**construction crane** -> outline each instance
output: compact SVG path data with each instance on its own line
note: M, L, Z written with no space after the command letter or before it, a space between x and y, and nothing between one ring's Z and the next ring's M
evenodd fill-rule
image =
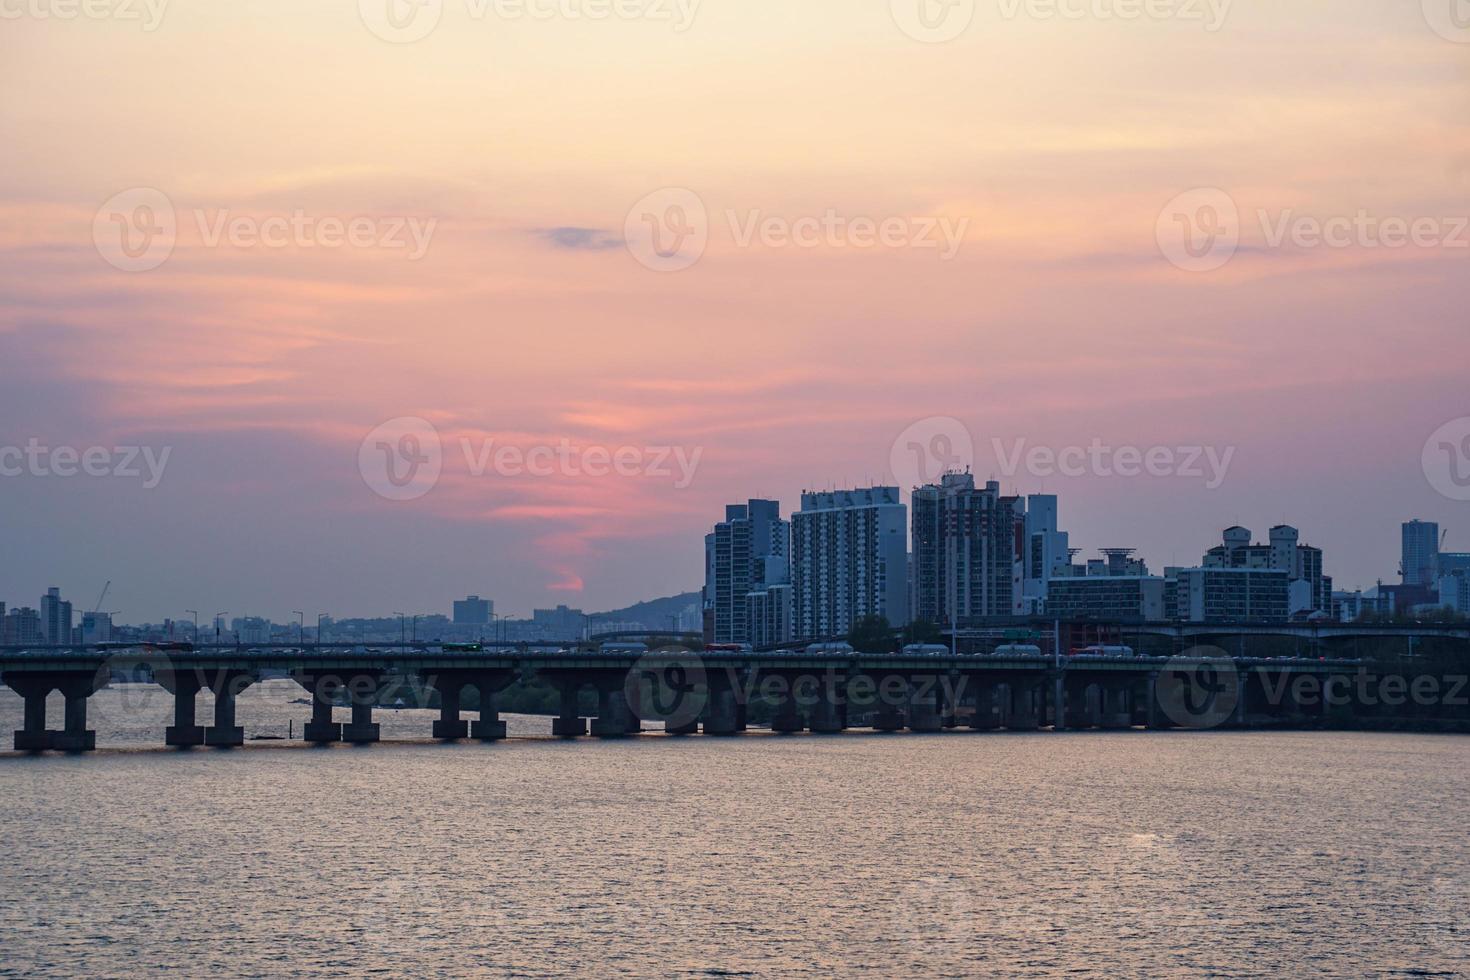
M107 580L94 607L93 613L94 615L99 612L102 604L105 600L106 595L110 589L111 581Z

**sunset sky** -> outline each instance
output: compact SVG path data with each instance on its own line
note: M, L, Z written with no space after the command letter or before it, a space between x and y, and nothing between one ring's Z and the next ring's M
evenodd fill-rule
M1239 0L1216 27L1181 15L1162 19L1036 16L1034 5L982 0L971 24L943 44L909 36L888 0L702 0L685 24L672 0L640 18L512 17L468 0L445 0L433 30L410 44L388 40L371 0L172 0L156 20L39 16L47 0L11 0L0 38L0 445L169 449L159 485L126 476L0 475L0 600L31 605L52 584L87 609L107 578L122 622L184 617L184 608L275 617L448 611L451 598L477 592L511 615L559 602L596 611L700 586L703 533L729 502L770 495L794 510L801 489L904 482L891 466L896 439L962 421L976 446L975 471L1021 493L1054 491L1078 547L1136 546L1153 567L1196 563L1226 525L1297 524L1343 589L1396 578L1400 520L1439 519L1454 550L1470 550L1470 505L1437 493L1420 462L1429 434L1470 411L1470 42L1436 21L1433 0ZM991 440L1011 446L1207 447L1234 455L1218 488L1190 476L1006 475ZM663 446L699 461L687 487L673 475L477 474L461 448L493 446L634 449L649 466ZM431 422L444 447L438 483L414 500L384 499L360 467L369 432L402 416ZM1169 262L1167 204L1204 187L1223 191L1239 210L1239 247L1221 268L1198 272ZM741 237L751 221L826 217L964 230L957 249ZM663 272L624 232L673 187L703 204L708 245L689 268ZM114 201L133 219L143 189L168 201L178 231L158 267L132 271L106 243ZM1418 223L1434 243L1391 248L1359 236L1344 248L1271 240L1281 221L1356 217ZM369 220L372 242L332 246L322 225L280 246L249 239L249 230L300 212L309 222ZM415 258L408 228L433 229ZM235 218L247 237L211 236Z

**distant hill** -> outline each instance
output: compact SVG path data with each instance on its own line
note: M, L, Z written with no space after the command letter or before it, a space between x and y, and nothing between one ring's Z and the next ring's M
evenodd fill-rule
M591 614L591 619L598 621L640 623L650 630L670 629L671 618L688 613L690 605L697 609L701 599L700 593L695 591L664 598L648 600L625 608Z

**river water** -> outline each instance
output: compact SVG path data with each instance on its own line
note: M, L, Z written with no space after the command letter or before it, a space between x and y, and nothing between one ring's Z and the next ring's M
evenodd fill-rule
M85 757L0 755L0 976L803 976L1450 976L1470 973L1470 738L1346 733L1127 733L778 736L760 732L733 739L645 737L614 743L549 740L549 719L509 716L513 737L504 743L439 745L426 741L432 711L379 711L386 743L359 749L258 741L236 751L159 749L171 702L158 692L111 688L94 698L92 716L103 750ZM289 682L270 682L242 695L239 717L248 734L298 732L309 710ZM19 727L20 699L0 691L0 733Z

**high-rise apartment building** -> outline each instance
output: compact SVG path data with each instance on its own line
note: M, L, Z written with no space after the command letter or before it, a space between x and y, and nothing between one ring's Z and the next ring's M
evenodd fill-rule
M492 620L494 605L492 600L484 599L477 595L472 595L463 600L454 600L453 605L453 621L455 625L476 626L489 624Z
M969 473L950 473L939 482L913 490L913 618L944 626L967 626L998 617L1014 616L1026 612L1022 581L1032 556L1027 553L1032 540L1026 539L1025 508L1021 498L1001 495L997 481L978 489ZM1038 517L1034 571L1047 569L1066 556L1065 539L1055 538L1055 499L1051 498L1051 513Z
M841 637L866 616L883 616L895 628L909 623L907 510L895 485L848 490L803 493L801 507L791 518L792 633L795 640Z
M747 598L753 593L789 582L791 524L780 517L780 505L778 501L753 499L746 503L727 506L725 520L716 525L706 539L706 566L705 601L712 618L711 640L718 643L753 643Z
M48 589L47 594L41 598L40 611L42 635L42 641L49 644L64 644L72 642L73 611L71 602L61 599L59 588L53 587Z
M1246 568L1285 571L1290 589L1288 613L1318 612L1329 616L1332 608L1332 578L1323 573L1323 555L1321 549L1299 543L1299 531L1289 525L1277 525L1270 530L1268 544L1252 543L1252 533L1247 529L1236 525L1223 531L1223 543L1207 551L1201 565L1206 568Z
M1403 585L1431 586L1439 570L1437 566L1440 538L1440 528L1436 522L1421 521L1416 519L1401 524L1401 563L1400 570Z

